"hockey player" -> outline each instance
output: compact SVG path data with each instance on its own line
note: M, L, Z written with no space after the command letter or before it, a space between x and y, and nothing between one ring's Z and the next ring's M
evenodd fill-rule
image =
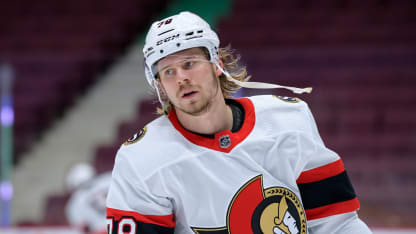
M71 190L71 196L65 208L65 211L68 222L71 226L82 228L88 232L85 233L96 234L102 234L107 232L105 226L105 219L106 213L105 208L106 198L111 180L111 173L107 172L99 174L96 174L94 167L92 165L85 163L80 163L71 168L67 176L67 187L70 192Z
M230 95L241 87L258 88L286 88L298 93L307 92L311 90L261 83L249 82L245 68L238 66L236 58L228 50L219 48L219 39L209 25L197 15L187 12L183 12L154 23L148 32L144 48L146 79L155 90L162 105L160 111L163 115L150 123L122 145L116 157L107 203L107 227L111 234L166 233L184 234L193 233L230 233L234 234L265 233L371 233L367 226L357 217L359 203L340 158L336 153L326 148L319 135L313 118L306 103L296 98L287 98L270 95L233 99Z

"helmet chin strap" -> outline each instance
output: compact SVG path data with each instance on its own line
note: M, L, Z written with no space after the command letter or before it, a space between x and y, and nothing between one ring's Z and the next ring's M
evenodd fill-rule
M165 105L161 97L160 90L160 85L158 81L157 80L153 80L153 85L155 88L157 96L159 101L162 106L162 108L165 113L166 114L167 114L166 112Z
M295 93L299 94L306 93L311 93L313 87L301 88L287 86L283 86L275 84L259 82L244 82L236 80L217 63L216 62L216 66L220 69L222 73L224 73L227 79L232 82L239 86L247 88L264 89L268 89L281 88L290 90Z

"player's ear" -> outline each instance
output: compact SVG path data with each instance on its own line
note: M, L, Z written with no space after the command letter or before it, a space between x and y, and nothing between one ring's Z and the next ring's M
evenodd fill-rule
M219 77L222 73L222 71L216 66L215 65L216 76ZM219 66L223 69L224 69L224 65L222 60L220 58L219 61Z

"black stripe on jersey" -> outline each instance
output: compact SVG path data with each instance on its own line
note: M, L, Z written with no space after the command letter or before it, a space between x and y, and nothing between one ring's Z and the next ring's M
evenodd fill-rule
M138 222L138 232L137 234L141 233L156 234L173 234L174 232L174 228L170 228L161 226L154 224L144 223Z
M355 192L346 172L346 170L338 175L314 182L298 184L300 191L303 203L305 209L311 209L340 202L347 201L355 198L356 196Z
M109 234L118 234L129 233L140 234L144 233L149 234L173 234L174 232L174 228L172 228L161 226L154 224L141 222L135 221L136 225L136 232L133 231L135 230L131 230L131 226L129 225L124 225L121 233L118 233L118 221L114 221L113 224L113 229L111 233Z
M226 228L212 229L194 229L193 227L193 231L197 234L228 234L229 232L230 231Z

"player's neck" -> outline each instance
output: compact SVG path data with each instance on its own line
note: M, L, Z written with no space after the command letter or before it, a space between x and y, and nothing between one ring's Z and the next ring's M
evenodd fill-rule
M213 101L211 105L207 111L201 115L195 116L187 114L181 111L176 112L178 120L184 128L190 131L202 134L214 134L228 129L229 131L233 125L233 119L232 112L229 106L225 102L224 98L222 96Z

